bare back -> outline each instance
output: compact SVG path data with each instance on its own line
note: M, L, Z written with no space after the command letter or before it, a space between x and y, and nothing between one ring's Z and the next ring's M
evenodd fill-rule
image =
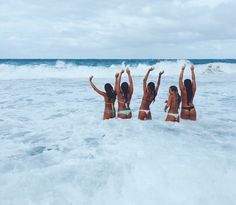
M146 92L144 92L144 97L143 95L142 102L140 108L141 109L145 110L149 110L150 109L150 105L153 101L157 94L156 92L154 96L149 92L146 90Z
M170 99L170 107L168 113L178 113L179 105L177 96L173 94L171 94L170 97L171 101Z
M189 103L188 105L187 98L187 92L185 87L184 86L181 90L181 94L182 106L183 107L193 106L193 100L195 93L194 89L193 91L193 95L192 99Z

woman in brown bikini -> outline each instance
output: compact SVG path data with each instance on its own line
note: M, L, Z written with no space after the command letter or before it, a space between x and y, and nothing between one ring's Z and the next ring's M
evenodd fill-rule
M167 102L166 100L166 105L164 109L165 113L169 107L168 113L166 119L166 121L179 122L179 112L178 114L179 107L181 100L181 98L178 92L178 90L176 86L170 86L169 91L169 96Z
M103 118L103 120L107 119L114 118L116 117L116 113L114 105L116 98L116 94L114 90L113 89L112 85L108 83L106 83L104 87L105 91L105 92L102 91L97 88L92 81L93 77L92 75L89 79L89 82L93 89L99 94L104 97L105 104L105 108ZM116 86L119 73L118 75L118 72L115 76L115 86Z
M139 112L138 119L143 120L151 120L152 118L150 108L150 104L155 101L155 98L157 95L160 84L161 79L161 75L165 72L163 71L162 70L159 74L158 80L156 86L155 85L153 82L149 82L147 86L147 80L150 73L150 72L154 70L154 68L150 68L147 72L146 75L143 80L143 96L141 105L139 109Z
M125 72L122 69L118 76L118 78L116 82L116 92L118 99L118 117L124 119L128 119L132 117L132 115L130 107L130 102L132 97L133 91L133 83L130 71L129 69L126 69L126 73L128 74L129 84L126 82L124 82L121 84L120 85L121 81L122 74Z
M183 119L187 119L195 121L196 119L196 112L195 108L193 104L193 99L195 95L196 89L196 85L194 69L194 65L191 65L192 82L190 79L185 79L183 84L183 76L186 65L183 65L179 76L179 87L181 91L182 105L181 114L181 118Z

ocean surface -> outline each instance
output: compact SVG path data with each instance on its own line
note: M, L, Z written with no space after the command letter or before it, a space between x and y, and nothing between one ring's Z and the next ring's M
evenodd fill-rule
M158 204L165 205L223 205L236 205L236 199L236 88L236 59L191 59L187 60L161 59L134 59L99 60L93 59L76 60L70 59L46 60L38 59L34 60L26 59L19 60L9 59L1 59L0 64L0 205L49 205L53 204L62 205L154 205ZM115 73L126 67L130 68L134 83L134 92L131 104L133 118L129 120L114 119L102 121L104 102L101 96L94 92L88 84L88 77L93 75L95 84L102 90L106 82L114 84L114 77ZM168 96L168 88L172 85L178 85L178 76L181 66L186 63L185 79L190 77L190 65L195 63L197 90L194 102L197 112L197 122L181 120L180 123L165 122L164 103ZM147 69L151 66L156 67L150 76L149 81L156 81L160 70L165 70L156 101L151 106L153 121L139 121L137 117L142 95L142 81ZM123 80L128 80L125 73Z

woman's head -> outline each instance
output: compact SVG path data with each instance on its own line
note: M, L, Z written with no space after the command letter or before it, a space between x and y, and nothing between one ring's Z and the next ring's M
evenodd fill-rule
M187 95L187 104L188 104L192 101L193 95L192 87L192 83L190 79L185 79L184 81L184 85L186 89Z
M129 101L128 100L129 88L129 86L127 82L123 82L121 85L121 89L124 95L125 102Z
M169 91L170 94L175 94L177 98L178 103L178 107L179 107L181 100L181 98L178 92L178 88L177 87L173 85L174 86L170 86Z
M192 83L190 79L185 79L184 82L185 87L188 88L186 87L191 87L192 89Z
M148 86L148 89L150 92L155 91L155 84L153 82L149 82L147 88Z
M106 83L104 87L104 88L109 99L109 100L117 98L116 97L116 95L111 84L110 83Z
M171 93L178 93L178 91L177 87L173 85L174 86L170 86L169 91Z
M121 89L123 93L128 93L129 89L129 86L127 82L123 82L121 85Z

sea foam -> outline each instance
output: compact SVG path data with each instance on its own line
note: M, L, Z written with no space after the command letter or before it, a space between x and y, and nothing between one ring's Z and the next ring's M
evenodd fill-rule
M163 61L150 65L140 63L136 65L123 64L106 66L98 66L78 65L71 63L67 63L61 60L58 60L55 65L45 64L28 64L24 65L0 64L0 79L32 79L55 78L88 78L91 74L99 78L113 78L116 72L118 72L122 69L130 68L133 76L144 76L148 68L152 67L156 68L153 74L156 75L162 70L164 70L166 75L171 76L178 75L180 69L183 64L186 64L189 68L192 62L184 60L172 61ZM224 63L209 63L207 64L201 64L195 66L197 74L210 74L214 73L223 72L230 74L236 72L236 64Z
M133 118L129 120L114 119L105 121L102 120L104 105L104 99L92 90L88 83L87 76L94 74L94 83L102 90L105 82L114 83L114 73L120 70L123 65L95 68L91 67L80 67L62 62L58 62L56 66L42 65L19 66L13 65L1 65L0 76L0 204L8 205L12 204L23 205L28 204L43 205L56 204L60 205L71 204L97 205L124 204L131 205L180 204L197 205L201 204L216 205L234 205L236 201L236 136L235 103L236 75L231 64L224 64L200 65L196 66L197 92L194 101L197 112L197 122L181 120L181 123L168 123L164 121L167 114L163 111L168 94L168 89L171 84L178 85L178 74L182 64L187 63L185 78L190 76L189 63L181 61L176 63L166 62L154 65L158 70L151 74L149 80L156 80L160 68L165 70L156 101L151 106L153 121L143 121L137 119L138 111L142 97L142 82L143 76L149 66L140 64L136 67L131 67L134 81L134 92L131 103ZM219 65L221 71L203 72Z

